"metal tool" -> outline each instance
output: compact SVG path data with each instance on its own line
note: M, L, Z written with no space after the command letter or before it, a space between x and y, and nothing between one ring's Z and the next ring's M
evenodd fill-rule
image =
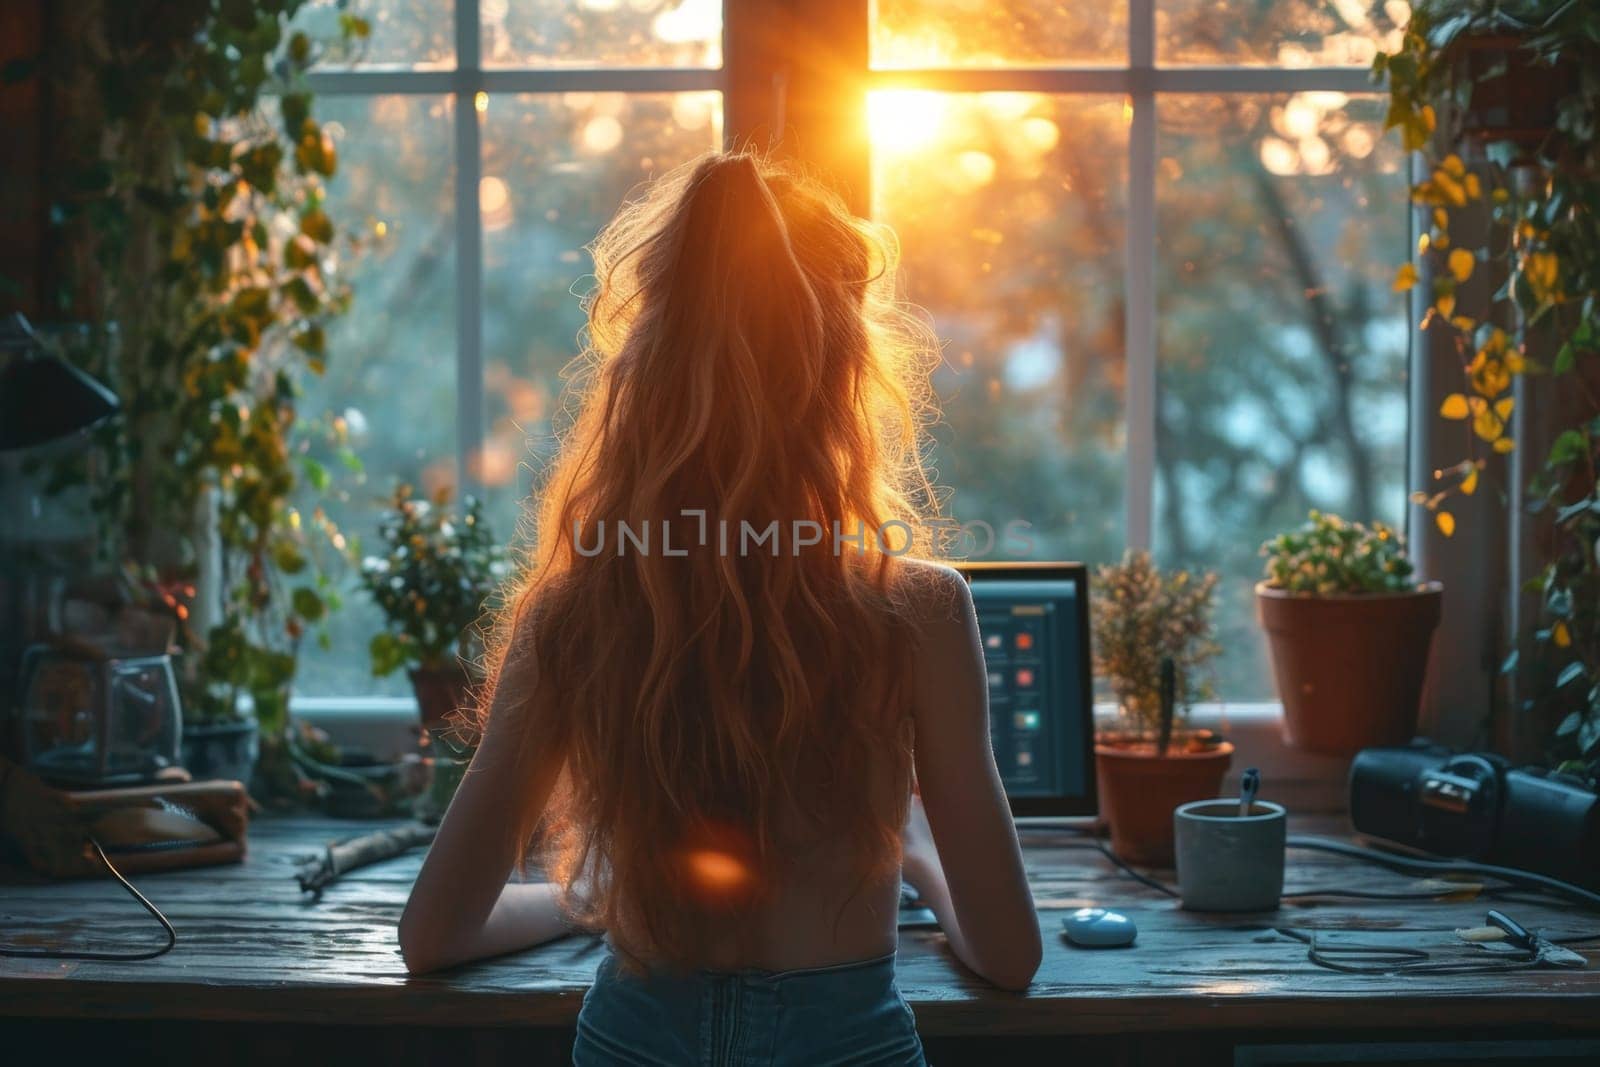
M1530 931L1504 913L1497 910L1489 910L1486 919L1488 923L1504 931L1509 942L1533 954L1534 963L1567 968L1585 968L1588 962L1581 954L1551 941L1538 931Z

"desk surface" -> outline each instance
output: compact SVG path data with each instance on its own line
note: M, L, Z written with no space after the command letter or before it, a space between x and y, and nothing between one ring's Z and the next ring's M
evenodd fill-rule
M1531 970L1499 975L1371 976L1329 972L1307 961L1305 945L1270 934L1273 924L1326 932L1328 938L1422 947L1439 958L1482 960L1487 954L1455 940L1454 929L1483 923L1486 902L1324 900L1287 905L1275 915L1211 916L1183 912L1170 900L1119 875L1088 843L1060 832L1025 831L1026 859L1046 937L1042 969L1026 995L998 992L961 970L936 931L905 932L900 942L900 982L925 1034L1118 1033L1276 1027L1336 1028L1356 1022L1403 1028L1495 1027L1535 1023L1573 1029L1600 1029L1600 971ZM416 853L356 872L332 886L316 904L303 900L292 877L296 860L326 842L369 830L370 825L315 819L262 819L251 830L251 854L242 865L144 876L136 882L172 920L180 937L174 950L160 959L133 964L0 959L0 1016L191 1019L482 1026L571 1025L602 950L596 938L577 937L435 977L408 979L397 953L394 928L421 857ZM101 948L153 945L160 935L150 918L110 880L51 884L12 870L0 875L0 935L9 945L74 943ZM1393 893L1417 888L1410 878L1324 854L1293 851L1287 891L1338 886ZM1069 947L1059 936L1061 914L1087 904L1114 905L1134 915L1141 931L1133 949L1089 951ZM1533 902L1503 901L1495 906L1554 937L1600 930L1600 917ZM1332 821L1303 820L1297 832L1338 833Z

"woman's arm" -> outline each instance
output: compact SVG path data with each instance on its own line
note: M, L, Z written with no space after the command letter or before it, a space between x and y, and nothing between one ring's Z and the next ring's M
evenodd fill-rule
M497 682L487 730L425 858L398 926L400 949L409 973L420 974L475 959L506 953L556 938L566 932L553 887L547 883L507 883L517 854L521 812L543 810L560 768L556 752L542 752L526 766L521 766L518 708L534 683L528 658L508 659Z
M1042 947L1037 915L1025 875L1015 828L993 754L990 736L987 677L971 594L962 577L947 568L940 568L937 602L924 624L917 673L915 720L915 768L921 796L914 799L906 836L905 875L930 904L956 955L975 972L1001 988L1027 988L1040 964Z

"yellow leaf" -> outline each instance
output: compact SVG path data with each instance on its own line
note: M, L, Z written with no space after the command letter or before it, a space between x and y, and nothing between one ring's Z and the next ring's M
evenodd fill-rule
M1515 446L1514 439L1510 437L1501 437L1493 442L1492 447L1495 452L1501 454L1505 454L1513 451Z
M1444 511L1436 513L1435 520L1438 530L1447 538L1452 537L1455 530L1456 524L1454 517L1450 512Z
M1438 297L1436 301L1436 306L1441 316L1447 319L1453 314L1456 302L1454 295L1447 293Z
M1479 198L1482 194L1481 183L1477 174L1473 173L1469 173L1465 176L1464 185L1466 190L1470 198L1475 199Z
M1450 321L1452 326L1464 333L1469 333L1475 329L1477 324L1475 320L1467 316L1459 315L1454 317Z
M1414 265L1408 262L1400 266L1396 274L1392 287L1395 292L1405 292L1414 287L1418 280L1418 274Z
M1552 629L1551 634L1553 642L1560 648L1566 648L1570 646L1571 642L1571 638L1569 630L1564 621L1558 621Z
M1468 369L1474 388L1485 397L1494 397L1499 395L1511 386L1511 377L1503 360L1496 358L1491 358L1486 349L1479 352Z
M1473 429L1479 438L1488 442L1493 442L1501 438L1504 430L1503 422L1489 410L1480 410L1474 418L1473 423Z
M1515 406L1515 399L1512 397L1506 397L1494 403L1493 409L1496 415L1503 420L1508 420Z
M1425 105L1420 112L1423 125L1429 134L1435 131L1437 124L1437 119L1435 110L1432 105Z
M1440 408L1440 415L1447 419L1458 420L1465 419L1469 413L1468 403L1466 397L1459 393L1447 395Z
M1459 178L1463 177L1465 173L1464 163L1458 155L1453 153L1446 156L1441 163L1441 168L1444 172L1452 177Z
M1456 177L1441 168L1434 171L1432 177L1432 181L1444 201L1454 207L1464 207L1469 202L1465 190Z
M1465 249L1457 248L1450 252L1448 258L1448 267L1458 283L1467 281L1473 272L1475 261L1473 254Z
M1545 251L1531 253L1524 266L1525 272L1537 295L1542 296L1555 288L1559 275L1559 261L1553 253Z
M1434 207L1432 214L1433 221L1435 227L1442 231L1448 229L1449 216L1445 209L1441 207Z
M1425 232L1418 237L1418 254L1426 253L1429 248L1431 243L1431 239L1429 234Z
M1460 491L1465 495L1473 495L1477 487L1479 474L1477 469L1473 467L1461 481L1459 485Z

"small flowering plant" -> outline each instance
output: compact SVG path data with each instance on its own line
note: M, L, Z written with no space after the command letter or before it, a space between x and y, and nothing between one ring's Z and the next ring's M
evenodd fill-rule
M474 639L473 626L510 569L506 552L483 521L481 502L468 495L459 514L448 510L448 493L440 493L433 501L417 498L409 485L398 485L378 527L383 554L366 556L360 563L362 585L385 615L390 629L375 636L369 645L374 675L383 676L401 669L452 669L458 657L468 652Z
M1364 525L1312 510L1308 522L1296 530L1283 533L1261 545L1261 555L1266 557L1265 581L1268 586L1292 592L1319 595L1380 594L1411 590L1412 565L1407 557L1402 534L1381 522Z

